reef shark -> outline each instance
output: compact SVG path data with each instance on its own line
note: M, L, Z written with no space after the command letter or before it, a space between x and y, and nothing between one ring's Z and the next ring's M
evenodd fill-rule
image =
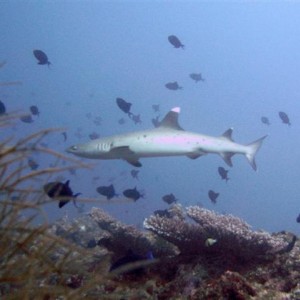
M153 157L176 156L180 156L184 155L192 159L211 153L218 154L222 157L227 165L232 166L232 161L231 159L234 154L241 154L245 155L253 169L256 170L255 155L261 146L265 136L247 145L238 144L233 141L232 136L233 129L231 128L224 132L221 136L215 137L196 133L183 130L178 122L178 118L180 111L180 107L176 107L169 111L160 123L159 126L154 129L132 132L100 138L84 144L80 144L69 147L66 151L80 157L95 159L122 159L136 167L141 167L140 158Z

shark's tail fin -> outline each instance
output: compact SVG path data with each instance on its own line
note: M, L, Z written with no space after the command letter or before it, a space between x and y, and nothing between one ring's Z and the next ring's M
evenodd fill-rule
M261 146L263 141L267 136L267 135L247 145L248 148L246 154L245 154L250 164L255 171L257 170L256 162L255 161L255 157L256 153L259 149Z

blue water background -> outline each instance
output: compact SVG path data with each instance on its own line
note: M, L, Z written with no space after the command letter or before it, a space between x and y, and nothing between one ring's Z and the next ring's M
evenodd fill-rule
M300 234L300 224L295 222L300 210L300 137L300 4L296 2L174 1L0 1L0 61L8 62L0 71L0 82L20 80L24 84L17 86L0 86L0 97L9 111L28 111L30 105L37 105L41 113L31 125L18 121L14 128L6 129L5 136L13 135L18 138L45 128L66 128L68 139L65 143L59 132L46 139L48 146L63 154L69 145L89 141L89 133L96 132L103 136L136 130L152 128L151 119L158 115L162 118L172 107L181 106L179 122L184 129L214 136L218 136L230 127L234 128L233 137L236 142L247 144L266 134L269 135L256 157L258 172L253 171L244 156L234 155L228 183L221 180L217 170L219 166L228 168L220 157L211 154L195 160L184 157L142 159L143 166L140 170L138 182L129 175L133 167L123 161L83 161L95 163L93 170L77 170L76 176L65 172L64 177L69 180L74 192L81 192L83 196L104 199L95 191L98 186L113 183L119 195L124 189L136 187L146 195L136 203L104 204L100 201L85 206L87 212L92 205L102 207L120 220L141 226L143 219L157 209L164 209L169 206L161 200L161 196L173 192L183 206L199 204L222 213L229 213L244 219L256 229L272 231L287 230ZM132 103L132 112L141 115L142 123L136 125L117 107L115 100L118 96ZM76 217L77 211L71 203L59 210L56 204L45 206L51 220L66 214ZM36 48L46 52L52 64L50 68L38 65L32 52ZM172 34L176 35L185 46L185 50L173 48L166 38ZM169 81L177 81L184 89L170 92L164 85ZM212 204L207 195L209 188L220 193L217 204ZM292 124L289 128L278 117L279 110L289 115ZM189 73L202 73L205 82L196 83L189 78ZM43 156L36 156L37 163L46 168L52 160L47 161ZM267 116L271 123L270 127L260 123L261 116ZM152 104L160 104L160 113L153 113ZM102 123L99 127L92 121L101 116ZM127 121L123 126L117 123L122 117ZM100 180L92 180L96 176L100 176Z

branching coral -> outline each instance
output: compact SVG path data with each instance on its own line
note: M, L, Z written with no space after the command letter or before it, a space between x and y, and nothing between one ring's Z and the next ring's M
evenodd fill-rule
M186 214L197 223L195 224L181 218L176 215L171 218L154 215L144 221L144 227L150 230L178 247L182 254L221 254L225 257L232 257L241 258L244 260L249 260L270 253L275 253L287 247L287 243L279 237L273 236L266 232L262 232L252 231L249 225L240 219L231 215L221 215L209 210L197 206L187 207ZM217 241L211 246L206 242L209 238Z
M116 256L124 254L127 250L131 250L138 254L144 255L148 253L146 252L152 251L155 257L160 256L169 255L173 255L177 253L177 249L172 245L158 238L154 238L153 236L146 233L140 231L135 227L131 225L127 225L120 222L109 215L102 210L98 208L93 208L90 213L91 218L98 224L100 228L106 232L105 236L99 240L99 244L114 252Z

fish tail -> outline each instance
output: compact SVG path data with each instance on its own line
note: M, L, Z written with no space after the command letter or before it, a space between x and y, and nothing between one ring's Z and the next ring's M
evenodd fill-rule
M264 139L268 136L266 135L259 139L247 145L247 149L248 147L246 154L245 154L252 168L253 168L256 172L257 168L255 160L255 156L257 152L260 148Z

